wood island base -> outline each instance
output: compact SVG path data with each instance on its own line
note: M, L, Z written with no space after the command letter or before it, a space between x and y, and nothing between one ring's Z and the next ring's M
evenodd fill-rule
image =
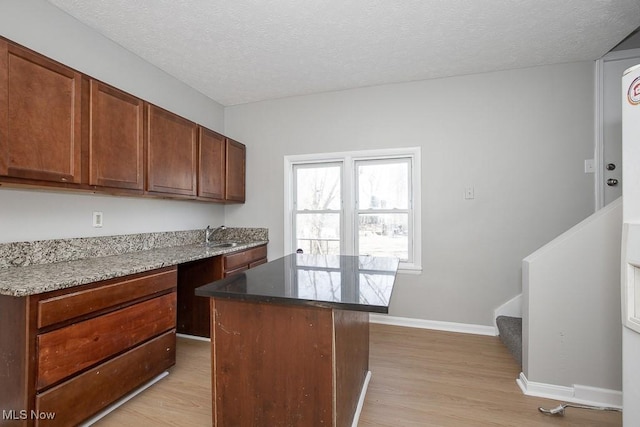
M211 297L212 389L213 425L217 427L273 425L286 426L351 426L368 373L369 349L369 316L367 312L301 305L291 305Z

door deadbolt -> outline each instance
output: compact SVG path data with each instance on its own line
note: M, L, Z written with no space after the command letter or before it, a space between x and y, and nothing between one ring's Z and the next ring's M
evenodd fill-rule
M606 167L607 170L612 171L616 169L616 165L613 163L608 163Z
M608 178L606 182L608 186L616 186L618 184L618 180L613 178Z

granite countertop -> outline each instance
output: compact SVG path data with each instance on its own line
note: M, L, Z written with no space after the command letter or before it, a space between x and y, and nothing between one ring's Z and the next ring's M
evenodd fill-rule
M218 281L196 288L196 295L208 297L234 299L266 303L276 303L290 305L301 305L359 311L387 313L399 262L397 258L354 256L291 254Z
M75 286L147 271L155 269L234 252L266 244L266 240L239 242L235 247L215 247L211 245L207 246L201 243L137 251L118 255L92 257L77 260L44 264L38 264L0 269L0 295L6 295L20 297L68 288Z

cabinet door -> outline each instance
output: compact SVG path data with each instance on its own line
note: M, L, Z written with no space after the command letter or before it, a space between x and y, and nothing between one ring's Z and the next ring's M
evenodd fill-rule
M245 179L246 157L246 147L242 144L236 141L227 138L226 153L226 180L225 199L229 201L245 203Z
M147 190L150 192L190 196L196 196L197 160L197 124L148 103L147 113L148 117L147 126L148 135L147 158Z
M90 109L89 178L90 185L130 189L142 190L144 183L144 175L143 171L144 163L143 151L144 147L143 132L143 101L137 98L92 79L90 95L91 103Z
M225 177L226 141L225 137L221 135L202 127L199 127L199 157L198 190L198 196L204 198L216 200L224 200L225 184Z
M82 78L81 74L48 59L0 39L0 175L17 178L68 183L81 183L81 94Z

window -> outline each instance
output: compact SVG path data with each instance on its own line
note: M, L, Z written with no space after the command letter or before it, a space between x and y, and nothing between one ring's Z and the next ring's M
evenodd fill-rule
M294 216L294 224L296 244L295 248L309 254L341 254L342 193L341 186L342 165L338 163L324 163L320 164L294 164L294 204L296 212Z
M355 169L357 197L355 203L355 209L357 230L354 234L357 242L357 254L361 255L382 256L393 256L399 258L403 262L410 262L410 256L412 240L409 235L412 224L409 204L411 199L410 186L411 158L401 158L390 160L359 160L355 162Z
M306 254L393 256L399 258L401 269L420 270L420 148L383 150L296 156L286 156L285 161L285 213L285 252L290 253L300 249Z

